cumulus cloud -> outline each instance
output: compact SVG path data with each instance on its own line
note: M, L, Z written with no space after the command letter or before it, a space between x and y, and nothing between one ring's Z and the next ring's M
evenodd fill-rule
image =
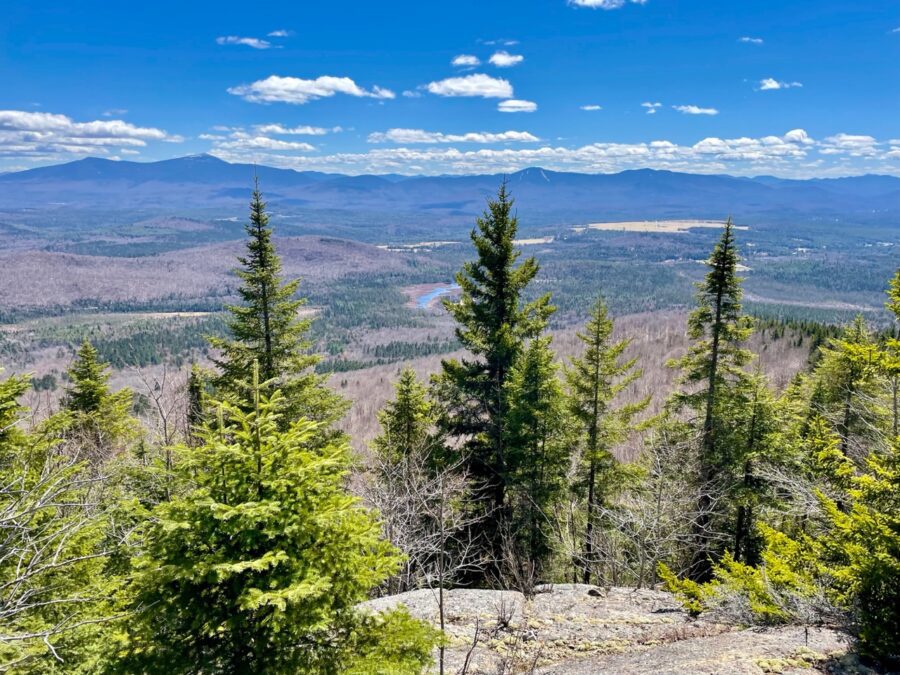
M524 61L524 56L511 54L504 50L495 52L489 59L489 62L494 66L503 68L510 67L517 65Z
M278 38L289 37L294 33L292 31L284 29L279 29L270 32L266 35L269 37L274 37Z
M715 108L701 107L694 105L674 105L672 108L684 114L693 115L716 115L720 112Z
M539 138L528 132L520 131L508 131L496 133L488 132L471 132L463 134L446 134L439 132L431 132L419 129L394 128L384 132L373 133L368 136L368 143L379 143L390 142L398 144L435 144L458 143L476 143L483 144L503 142L539 142Z
M867 135L856 135L840 133L824 139L820 153L827 155L848 155L854 157L865 157L877 155L879 151L877 142L874 137Z
M784 135L784 140L789 142L798 143L806 145L810 145L814 143L813 138L812 140L804 129L795 129L788 132Z
M580 109L584 111L597 111L602 110L602 106L594 104L589 104L591 105L584 105L580 106Z
M342 131L342 127L338 126L328 128L304 125L293 127L286 127L280 124L276 124L255 125L254 128L259 134L290 135L306 135L319 136L324 135L330 132L338 132Z
M538 107L536 103L528 100L509 99L499 102L497 107L498 111L506 113L513 113L524 112L528 113L536 111Z
M429 92L437 95L450 97L512 98L513 94L512 85L505 79L491 77L485 74L472 74L466 76L449 78L429 83L426 87Z
M628 3L641 5L646 4L647 0L568 0L568 4L574 6L608 10L618 9L624 6Z
M657 110L663 106L660 102L644 102L640 105L645 108L648 115L656 114Z
M480 59L475 55L461 54L455 57L451 62L451 65L461 67L475 67L480 65L481 63Z
M803 129L794 129L781 136L741 137L728 139L709 137L684 145L665 140L636 143L599 142L577 147L565 147L546 145L523 148L484 148L465 150L454 147L416 148L412 147L374 148L364 153L341 153L323 156L253 155L217 152L218 156L236 161L255 161L292 168L355 173L462 174L508 172L535 165L551 169L596 173L638 168L653 168L706 173L798 175L809 170L820 176L830 170L816 153L822 148L830 146L856 147L867 146L869 137L839 135L815 142ZM890 151L860 161L883 161L894 148ZM412 145L414 141L407 139L405 144Z
M240 128L232 129L227 135L209 134L202 134L199 139L211 141L214 151L244 154L260 151L269 152L311 152L315 150L315 146L305 142L286 141L281 139L272 138L266 133L290 133L291 130L285 128L280 125L259 125L253 129L252 133Z
M277 150L302 151L307 152L315 150L314 146L308 143L302 142L285 141L261 135L253 135L242 132L235 132L229 136L229 140L217 140L216 147L222 149L247 150L259 149L264 150Z
M794 81L794 82L779 81L772 78L766 78L759 81L759 90L763 91L787 89L790 88L799 88L803 86L802 83Z
M746 36L741 36L738 41L742 43L758 45L761 45L765 42L762 38Z
M272 48L273 45L269 41L257 38L250 37L228 36L217 37L216 40L217 44L222 45L241 45L262 50Z
M352 79L345 77L321 76L315 79L305 79L272 75L267 78L250 83L229 88L228 93L239 96L250 102L261 103L283 102L294 104L305 104L311 101L340 94L379 99L394 99L395 93L375 85L370 91L360 87Z
M14 110L0 110L0 155L39 159L58 159L73 155L109 155L108 147L145 147L149 141L182 142L184 138L153 127L142 127L120 120L113 119L76 122L66 115L43 112L34 112Z

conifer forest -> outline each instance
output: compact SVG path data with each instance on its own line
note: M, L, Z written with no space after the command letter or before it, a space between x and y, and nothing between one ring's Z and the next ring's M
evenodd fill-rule
M538 620L515 623L504 594L516 593L519 614L555 587L598 597L665 597L687 632L701 625L724 630L827 627L845 636L859 672L886 672L900 665L900 271L871 281L883 290L884 319L856 314L834 323L748 311L745 305L742 231L729 220L714 232L684 314L649 313L643 324L630 323L613 286L578 301L540 284L541 256L522 244L512 186L504 180L476 220L453 277L453 291L437 297L429 311L452 324L452 336L382 343L402 345L336 360L341 342L354 331L353 289L320 297L311 313L302 282L286 271L259 180L233 266L236 291L215 313L165 331L148 319L136 340L117 345L111 333L83 337L59 376L7 371L0 384L0 669L13 673L395 673L557 672ZM130 387L113 386L111 375L129 349L188 341L193 347ZM376 410L365 410L374 432L356 436L346 380L356 372L378 373L389 389ZM462 638L453 598L492 592L501 604ZM673 353L656 341L634 349L649 322L664 321L680 341ZM828 657L808 651L759 672L810 667ZM559 332L559 314L582 316L576 331ZM369 316L371 329L391 330L388 312ZM402 600L426 597L433 608L424 614ZM427 375L409 365L417 357L434 365ZM801 354L794 367L771 353Z

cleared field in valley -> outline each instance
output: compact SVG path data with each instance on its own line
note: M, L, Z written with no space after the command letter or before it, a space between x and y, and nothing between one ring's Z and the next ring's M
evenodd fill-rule
M725 226L725 221L693 220L652 220L648 221L634 221L591 223L586 226L587 229L610 231L626 231L650 233L683 233L695 228L721 228ZM748 226L733 226L738 230L748 230Z

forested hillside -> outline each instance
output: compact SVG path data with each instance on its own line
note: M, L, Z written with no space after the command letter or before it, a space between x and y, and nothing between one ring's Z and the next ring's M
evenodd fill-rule
M882 250L868 251L882 276L868 279L841 327L779 315L769 303L787 281L811 284L822 268L759 256L748 266L740 228L729 219L701 238L659 245L657 265L627 279L590 254L583 241L561 252L521 237L512 183L503 182L465 241L440 260L327 238L274 239L270 215L257 183L240 247L210 243L202 260L177 251L120 262L136 285L110 302L141 296L148 314L87 335L67 368L71 305L36 317L24 301L15 306L17 325L3 332L0 355L18 366L0 384L0 669L15 673L532 673L564 662L567 672L628 672L627 650L666 649L696 637L714 654L755 639L746 627L765 627L793 650L759 668L767 673L790 667L835 671L847 635L855 668L889 671L900 664L900 270ZM438 307L416 312L400 288L435 281L450 282ZM154 365L155 370L134 371L134 389L112 387L110 366ZM355 268L351 275L326 262L315 276L302 261L309 249ZM751 315L744 290L747 268L766 270ZM589 244L628 254L630 234L617 233ZM649 280L688 308L636 315L672 305L641 286ZM36 343L57 370L28 372ZM223 254L237 267L229 288L219 286ZM184 268L196 274L196 288L179 288ZM163 325L153 304L171 300Z

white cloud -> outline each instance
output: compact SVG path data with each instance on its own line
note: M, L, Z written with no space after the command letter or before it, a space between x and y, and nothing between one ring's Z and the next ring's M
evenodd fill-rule
M528 132L520 131L507 131L498 133L486 132L471 132L463 134L446 134L439 132L430 132L418 129L412 129L394 128L384 132L373 133L368 136L368 143L379 143L390 142L400 144L435 144L458 143L476 143L483 144L503 142L539 142L539 138Z
M451 97L509 98L513 96L513 87L507 80L493 77L483 74L472 74L461 77L454 77L429 83L426 88L430 92L437 95Z
M450 65L456 66L475 67L480 65L481 61L477 56L465 54L455 56Z
M892 29L891 33L900 33L900 27L899 27Z
M738 41L742 43L758 45L762 45L765 41L761 38L755 37L744 36L740 37Z
M260 135L255 136L241 132L236 132L230 135L229 140L216 141L216 148L227 149L250 150L252 149L290 151L302 151L307 152L315 150L315 147L308 143L300 142L285 141Z
M693 105L676 105L672 108L684 114L695 115L716 115L720 112L714 108L706 108Z
M128 113L127 109L116 108L118 109L111 109L103 112L100 114L104 117L113 117L122 116Z
M787 89L790 88L799 88L803 86L801 82L788 82L775 80L774 78L766 78L759 81L759 90L763 91Z
M663 106L660 102L644 102L640 105L646 109L646 114L651 115L656 114L657 110Z
M288 37L294 34L292 31L284 29L280 29L272 31L267 34L268 37L274 37L279 38Z
M337 126L330 128L311 126L306 125L293 127L286 127L278 123L274 124L256 125L253 127L258 133L266 135L270 134L279 135L306 135L319 136L324 135L330 132L338 132L343 131L341 127Z
M619 9L629 2L633 4L637 4L641 5L646 4L647 0L568 0L568 4L580 7L597 8L607 10Z
M262 151L266 152L275 151L281 152L285 151L292 152L311 152L317 149L313 145L303 142L286 141L269 137L261 129L268 128L270 133L282 133L273 128L285 129L279 125L263 125L254 128L254 133L249 133L241 129L234 129L227 136L210 134L202 134L199 138L212 142L213 150L218 151L238 153L244 154L250 152Z
M856 135L840 133L835 135L825 138L820 153L828 155L841 155L845 154L854 157L860 157L873 156L879 153L878 144L874 137L867 135Z
M371 90L362 89L352 79L345 77L321 76L315 79L304 79L293 77L282 77L273 75L249 84L228 88L228 93L239 96L250 102L262 103L281 102L296 104L304 104L317 99L333 96L338 93L358 97L365 97L379 99L392 99L396 97L392 91L376 86Z
M816 151L825 144L811 139L803 129L795 129L781 136L743 137L728 139L709 137L690 145L681 145L664 139L633 144L600 142L578 147L543 146L523 148L486 148L463 150L453 147L413 148L407 147L375 148L363 153L341 153L325 156L298 156L217 152L218 156L236 161L252 161L293 168L353 173L460 174L508 172L535 165L550 169L601 173L636 168L653 168L706 173L797 175L807 171L820 175L829 171L828 166L820 164ZM859 137L838 135L824 143L865 144ZM880 161L889 155L871 158Z
M123 155L139 155L140 151L132 149L126 148L120 148L118 152Z
M535 102L524 100L510 99L499 102L497 108L499 112L510 113L524 112L528 113L536 111L538 106Z
M589 104L591 105L584 105L580 106L580 109L584 111L597 111L602 110L602 106L593 104Z
M414 90L405 90L402 92L402 96L408 98L419 98L423 95L420 91Z
M801 129L795 129L788 132L783 136L785 141L809 145L815 142L810 138L805 130Z
M243 45L262 50L271 48L272 46L271 42L259 38L232 36L225 36L216 38L217 45Z
M113 119L77 122L65 115L42 112L33 112L13 110L0 110L0 155L36 159L64 159L72 155L109 155L109 147L144 147L150 141L182 142L183 138L153 127L142 127L120 120Z
M510 67L517 65L524 61L524 56L511 54L503 50L495 52L489 59L489 62L494 66L503 68Z

